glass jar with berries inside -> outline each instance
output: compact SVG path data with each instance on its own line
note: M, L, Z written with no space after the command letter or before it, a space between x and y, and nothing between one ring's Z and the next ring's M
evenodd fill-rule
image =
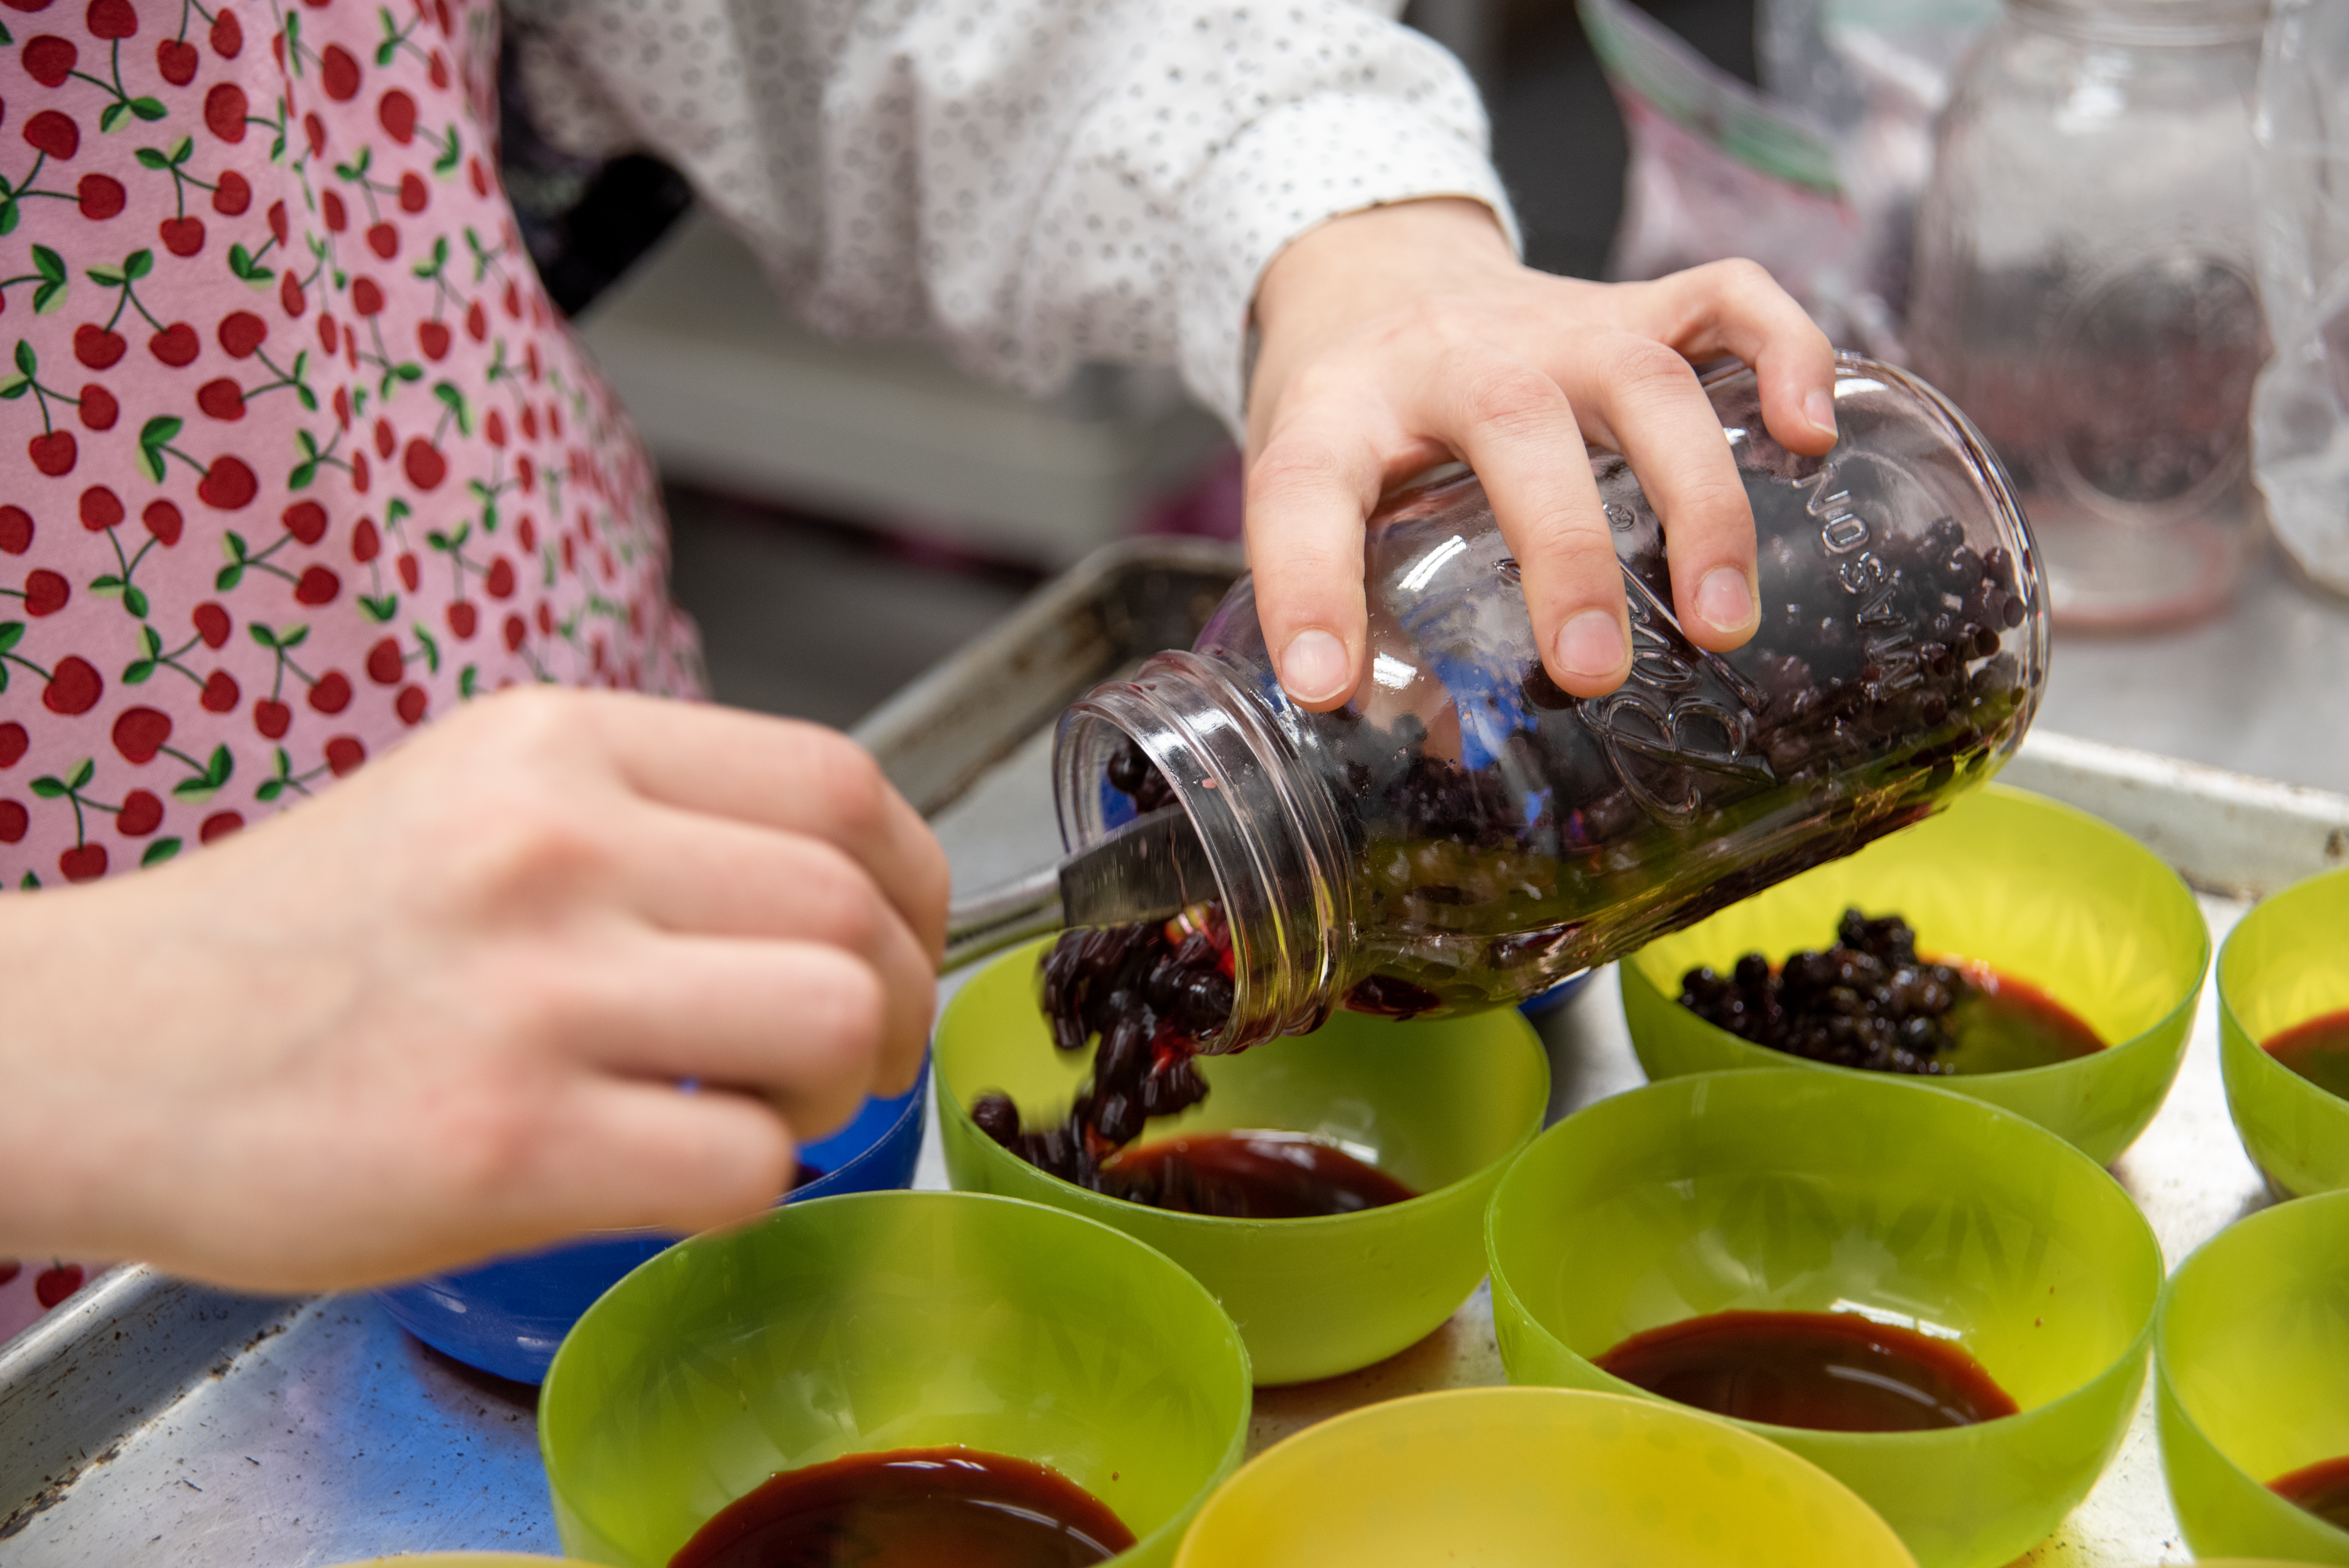
M1757 519L1763 619L1753 640L1728 655L1697 649L1676 624L1660 522L1621 457L1591 456L1630 602L1635 662L1619 691L1578 701L1543 672L1513 560L1475 476L1439 477L1388 499L1366 531L1371 676L1340 710L1309 714L1285 698L1264 645L1250 580L1237 584L1192 649L1165 652L1075 703L1060 726L1053 767L1062 834L1071 851L1085 850L1143 811L1180 804L1217 892L1172 922L1068 934L1046 961L1044 1004L1065 1049L1102 1039L1096 1090L1154 1116L1192 1099L1187 1053L1228 1051L1314 1026L1338 1006L1399 1017L1473 1010L1520 1001L1781 879L1913 822L1992 774L2017 747L2039 700L2047 659L2046 588L2025 521L1994 456L1961 415L1930 387L1896 369L1846 355L1837 367L1837 446L1823 459L1790 454L1764 430L1754 373L1740 366L1705 379Z

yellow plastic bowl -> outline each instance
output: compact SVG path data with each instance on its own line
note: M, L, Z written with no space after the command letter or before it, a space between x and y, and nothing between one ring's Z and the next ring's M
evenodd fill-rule
M1580 1568L1915 1568L1899 1538L1851 1491L1811 1463L1719 1420L1651 1401L1561 1389L1479 1388L1419 1396L1368 1407L1316 1425L1254 1460L1207 1501L1183 1543L1176 1568L1506 1568L1551 1563Z
M2230 1110L2246 1150L2276 1191L2285 1196L2305 1196L2349 1186L2349 1101L2295 1074L2265 1052L2263 1042L2287 1028L2349 1007L2349 870L2312 878L2260 903L2232 930L2219 960L2222 1068Z
M1212 1094L1200 1108L1149 1124L1146 1140L1201 1130L1259 1129L1331 1136L1421 1192L1417 1199L1361 1212L1320 1218L1249 1221L1167 1212L1115 1200L1048 1175L1007 1151L971 1122L967 1107L986 1090L1009 1092L1034 1124L1062 1115L1091 1065L1091 1051L1064 1056L1053 1049L1035 997L1038 944L1014 951L972 978L947 1006L934 1046L943 1148L953 1185L1051 1204L1118 1229L1174 1259L1210 1290L1240 1327L1259 1384L1288 1384L1350 1371L1391 1356L1435 1330L1473 1293L1485 1268L1480 1221L1503 1171L1539 1129L1548 1099L1548 1061L1537 1035L1515 1009L1406 1024L1341 1012L1313 1035L1278 1038L1236 1056L1200 1060Z
M2029 1070L1932 1078L1930 1083L2027 1117L2107 1166L2143 1131L2164 1100L2182 1060L2210 951L2209 933L2190 890L2164 862L2127 835L2086 813L2023 791L1992 784L1959 800L1942 814L1773 887L1646 948L1621 965L1623 1000L1636 1051L1651 1080L1705 1071L1795 1066L1841 1076L1880 1078L1897 1076L1816 1063L1754 1044L1702 1020L1678 1002L1683 975L1702 965L1725 973L1744 952L1762 951L1776 963L1795 952L1826 946L1846 907L1907 917L1924 953L1959 954L2039 987L2097 1031L2107 1047L2087 1057Z
M2349 1565L2349 1535L2268 1490L2269 1480L2349 1451L2349 1191L2291 1202L2242 1220L2207 1243L2178 1267L2164 1291L2156 1330L2157 1408L2165 1480L2185 1538L2197 1553L2279 1556L2334 1566Z
M343 1564L339 1568L593 1568L574 1559L551 1557L530 1553L483 1553L460 1551L397 1555Z

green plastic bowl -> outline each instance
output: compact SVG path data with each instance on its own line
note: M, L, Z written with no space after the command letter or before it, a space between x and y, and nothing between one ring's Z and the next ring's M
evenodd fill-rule
M2281 1195L2303 1196L2349 1187L2349 1102L2281 1065L2262 1048L2263 1042L2287 1028L2349 1007L2349 870L2313 878L2261 903L2233 927L2218 965L2222 1068L2230 1114L2248 1154Z
M1149 1124L1146 1139L1200 1130L1258 1129L1331 1136L1423 1194L1407 1202L1332 1218L1245 1221L1171 1212L1116 1201L1045 1174L1003 1150L971 1122L967 1106L987 1090L1008 1091L1034 1125L1062 1115L1090 1068L1090 1051L1064 1056L1053 1049L1035 996L1039 944L1009 954L973 977L947 1007L933 1045L945 1157L954 1186L1045 1202L1109 1224L1164 1253L1204 1283L1240 1326L1259 1383L1286 1384L1345 1373L1384 1358L1433 1332L1474 1292L1485 1269L1478 1222L1504 1169L1540 1128L1548 1095L1547 1060L1537 1037L1516 1009L1407 1024L1340 1012L1314 1035L1283 1037L1238 1055L1200 1061L1213 1092L1200 1108Z
M2265 1482L2311 1464L2349 1453L2349 1191L2292 1202L2254 1215L2220 1233L2181 1264L2163 1294L2156 1336L2157 1407L2164 1471L2175 1511L2197 1556L2222 1554L2349 1565L2349 1535L2271 1492Z
M1590 1360L1635 1333L1724 1310L1864 1310L1956 1336L2019 1405L2020 1414L1966 1429L1884 1434L1841 1434L1739 1421L1835 1475L1887 1519L1925 1568L1985 1568L2007 1563L2048 1535L2089 1491L2122 1440L2144 1385L2147 1345L2164 1265L2152 1232L2122 1189L2089 1159L2029 1121L1958 1094L1865 1076L1785 1069L1694 1076L1655 1084L1589 1106L1543 1134L1502 1182L1487 1222L1500 1353L1511 1381L1640 1394Z
M1167 1260L1112 1230L1055 1210L975 1194L884 1191L794 1204L740 1228L689 1239L637 1267L591 1307L559 1347L540 1394L540 1438L560 1540L571 1556L626 1568L661 1568L713 1514L778 1472L863 1451L959 1444L1047 1464L1107 1503L1138 1537L1119 1568L1169 1564L1189 1518L1241 1459L1252 1408L1247 1355L1235 1328L1209 1295Z
M1843 1485L1803 1460L1724 1423L1657 1402L1560 1389L1470 1388L1380 1403L1318 1424L1256 1459L1211 1499L1185 1538L1177 1568L1424 1568L1433 1564L1569 1564L1578 1568L1914 1568L1913 1560L1887 1525Z
M1853 1078L1891 1076L1820 1064L1754 1045L1703 1020L1678 1003L1682 975L1701 965L1726 972L1744 953L1760 950L1777 963L1795 951L1826 946L1846 907L1908 917L1926 954L1957 954L2041 988L2096 1030L2108 1048L2075 1060L2026 1070L1936 1078L1934 1084L2018 1113L2064 1138L2101 1164L2110 1164L2144 1130L2161 1106L2182 1060L2210 950L2208 931L2190 890L2165 863L2127 835L2083 811L2023 791L1993 784L1960 799L1946 811L1840 860L1795 877L1649 946L1620 965L1623 1000L1636 1052L1651 1080L1705 1071L1796 1066Z

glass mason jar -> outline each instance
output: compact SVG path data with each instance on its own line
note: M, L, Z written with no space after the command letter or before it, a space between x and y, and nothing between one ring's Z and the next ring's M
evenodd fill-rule
M2250 465L2250 409L2267 342L2256 284L2252 110L2267 0L2012 0L1961 76L1938 129L1935 170L1920 206L1906 341L1916 366L1971 415L2010 469L2044 552L2058 624L2117 629L2179 623L2223 608L2231 597L2264 513Z
M1588 702L1564 694L1541 668L1514 560L1473 474L1435 480L1389 498L1367 526L1370 676L1342 709L1313 715L1286 699L1263 642L1251 579L1236 585L1191 650L1163 653L1072 705L1055 737L1055 791L1064 841L1080 851L1134 814L1134 801L1108 777L1129 738L1155 763L1196 830L1217 882L1231 941L1234 1011L1206 1048L1222 1053L1316 1026L1336 1006L1401 1016L1484 1008L1524 999L1783 878L1916 820L1992 774L2016 748L2040 698L2046 657L2045 590L2028 530L1994 456L1951 404L1902 371L1844 356L1836 380L1839 443L1824 459L1791 455L1764 432L1754 375L1742 367L1706 378L1757 517L1762 623L1753 641L1726 656L1696 649L1675 623L1660 522L1620 457L1592 456L1630 599L1635 660L1623 687Z

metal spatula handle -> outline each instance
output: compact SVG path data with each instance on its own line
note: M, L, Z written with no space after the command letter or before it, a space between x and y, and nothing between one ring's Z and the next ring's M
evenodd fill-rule
M1216 896L1216 886L1211 867L1182 808L1168 807L1135 819L1061 863L957 900L950 911L944 970L951 971L1032 937L1068 926L1102 926L1169 918L1190 904Z

